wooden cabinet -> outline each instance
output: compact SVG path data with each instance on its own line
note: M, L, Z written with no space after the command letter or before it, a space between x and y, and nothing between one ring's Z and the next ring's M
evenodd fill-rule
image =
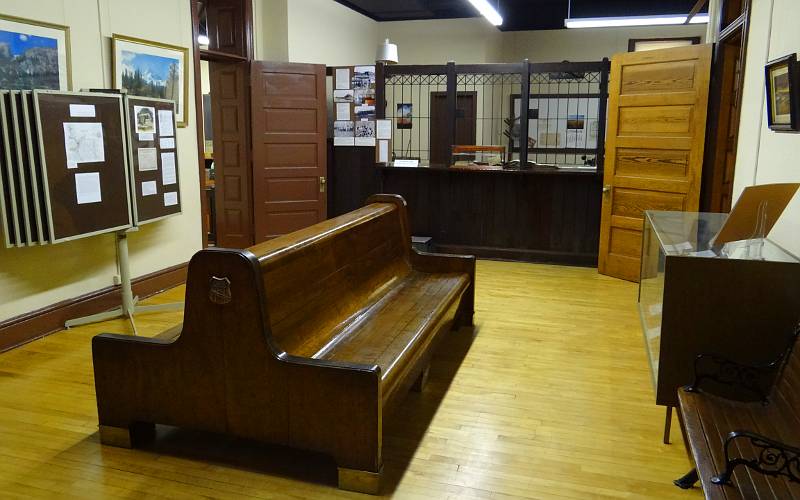
M709 242L725 221L727 214L647 211L645 215L639 297L639 308L648 358L650 363L657 404L669 407L677 406L677 389L692 382L694 358L701 353L717 354L742 362L767 362L773 360L783 351L800 316L800 260L768 239L726 244L720 256L709 250Z

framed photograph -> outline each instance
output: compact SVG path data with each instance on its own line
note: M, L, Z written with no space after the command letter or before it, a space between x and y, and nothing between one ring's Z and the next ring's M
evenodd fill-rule
M396 125L398 129L411 129L412 127L413 103L398 103L396 106L397 110L396 121Z
M68 27L26 19L0 15L0 88L14 90L45 89L66 91L71 89L70 33Z
M798 85L797 63L796 54L792 54L770 62L766 65L766 83L768 122L770 129L778 131L798 131L798 106L800 102L800 95Z
M113 87L126 89L130 95L174 100L176 104L176 119L178 127L185 127L187 123L186 106L188 99L188 49L180 47L113 34L112 42Z

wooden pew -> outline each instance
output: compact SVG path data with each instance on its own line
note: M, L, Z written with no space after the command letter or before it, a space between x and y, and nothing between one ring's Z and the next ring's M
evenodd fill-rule
M800 498L800 393L800 350L796 345L800 330L798 325L784 353L771 363L762 365L746 365L716 356L699 355L695 364L695 381L691 385L679 390L680 418L685 442L696 468L674 483L680 488L689 488L699 480L707 499Z
M93 356L101 442L126 448L153 437L156 423L220 433L330 454L338 464L340 488L377 494L382 470L382 417L399 403L415 381L423 383L433 350L443 334L454 327L473 323L475 257L419 253L411 247L404 199L394 195L376 195L363 208L245 250L209 249L198 252L189 263L184 320L181 330L154 339L105 334L93 338Z

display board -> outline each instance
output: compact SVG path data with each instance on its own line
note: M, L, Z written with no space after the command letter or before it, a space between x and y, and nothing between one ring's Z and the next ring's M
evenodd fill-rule
M68 92L33 90L33 97L40 154L45 216L49 230L48 240L53 243L129 228L132 224L128 163L125 140L126 136L122 94Z
M174 102L170 100L132 96L126 96L124 105L126 114L128 149L133 207L134 225L140 225L181 213L178 160L176 138L175 133L176 129L175 108Z
M363 66L333 67L333 83L334 87L333 98L334 121L333 126L334 146L376 146L376 110L375 106L376 86L375 65L365 65Z

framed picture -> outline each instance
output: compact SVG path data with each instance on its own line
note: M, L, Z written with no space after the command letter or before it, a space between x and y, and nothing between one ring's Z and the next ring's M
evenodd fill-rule
M167 99L176 101L176 120L179 127L185 127L187 123L186 106L188 99L188 49L181 47L143 40L114 34L112 40L113 87L126 89L130 95Z
M800 102L800 95L798 85L797 63L796 54L792 54L768 63L766 67L766 83L768 122L770 129L778 131L798 131L798 106Z
M71 68L69 27L46 23L33 20L0 15L0 88L16 90L43 89L66 91L71 89Z

